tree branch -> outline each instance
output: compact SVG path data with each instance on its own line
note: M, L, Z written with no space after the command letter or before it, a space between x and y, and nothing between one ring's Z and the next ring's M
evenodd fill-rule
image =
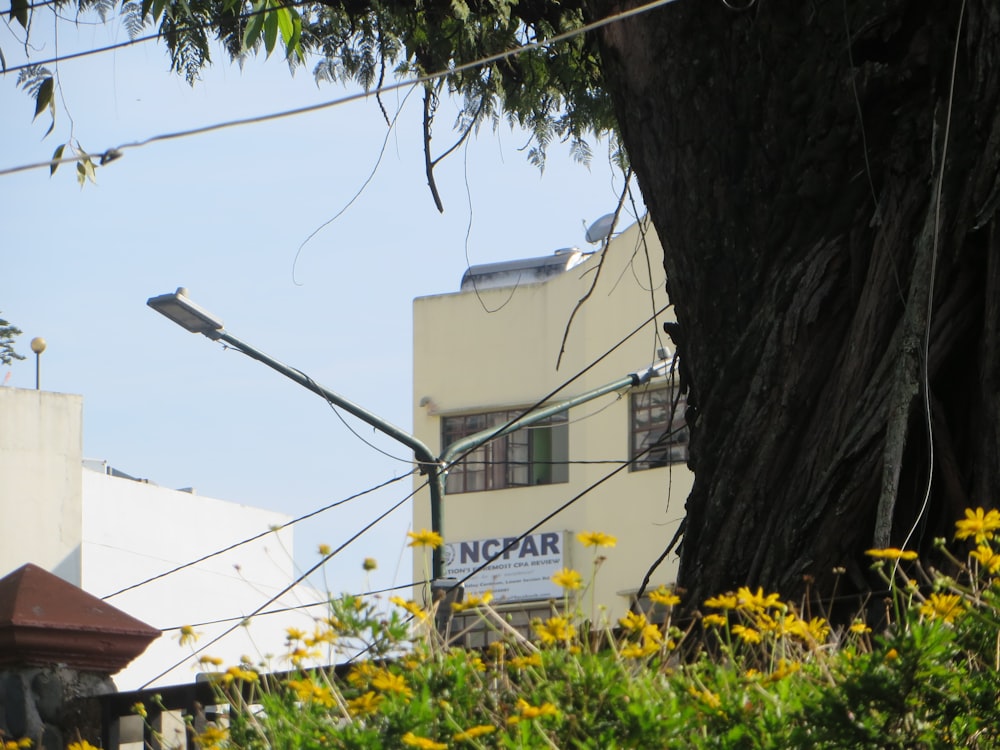
M428 85L424 91L423 126L425 169L429 187L436 206L439 212L444 213L443 205L438 192L433 172L435 162L431 159L431 126L433 119L433 101L436 96Z

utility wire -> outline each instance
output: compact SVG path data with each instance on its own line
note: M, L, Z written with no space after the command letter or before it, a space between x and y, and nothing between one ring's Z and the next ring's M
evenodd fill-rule
M107 600L126 592L153 582L264 537L275 531L291 526L321 513L383 488L414 474L416 469L406 474L393 478L343 499L314 510L290 521L274 530L270 529L231 545L188 562L102 597ZM661 310L656 312L583 369L506 424L498 426L497 432L501 431L518 419L530 413L546 402L602 361L662 313ZM628 466L631 461L609 459L605 461L568 461L562 463L620 463ZM476 449L471 448L440 470L445 471L464 459Z
M515 548L530 534L574 504L583 497L641 459L648 453L658 446L654 444L649 446L624 464L610 471L535 523L507 544L500 550L451 586L452 589L465 583L500 558L506 553ZM680 430L673 430L669 435L677 434Z
M244 622L249 618L242 616L237 616L199 622L189 623L183 625L158 628L163 632L179 631L186 628L196 628L232 622ZM256 617L300 611L330 605L330 599L321 601L272 609L260 612ZM405 584L401 584L351 595L359 598L369 597L400 590L409 589L426 584L427 580L418 580Z
M272 113L216 123L184 130L160 134L106 149L103 153L92 154L107 162L121 156L122 152L160 142L185 138L231 128L273 121L315 112L368 98L374 93L385 93L451 76L528 52L559 43L630 17L635 16L678 1L674 0L653 0L643 5L607 16L594 22L543 40L528 43L522 46L484 57L443 70L384 85L375 92L363 91L324 102ZM46 168L90 158L90 154L65 157L0 169L0 176L38 169Z
M517 416L498 426L493 435L481 442L479 446L471 447L447 464L438 470L444 472L464 459L479 447L489 442L515 422L539 408L551 400L568 386L580 378L600 363L635 335L641 331L651 322L655 321L669 306L669 304L654 312L654 313L593 361L563 383L529 407L525 409Z
M105 601L126 592L153 582L195 565L286 528L331 509L371 493L413 475L413 471L398 477L393 478L347 497L324 506L296 518L278 527L265 531L216 551L188 562L102 597Z
M188 656L146 681L138 690L143 690L155 681L188 662L191 657L195 656L241 627L243 621L251 619L264 611L275 602L294 588L368 531L386 518L392 513L412 498L427 485L426 481L419 486L363 527L348 539L281 590L248 615L244 616L240 621L228 628L222 633L195 649Z

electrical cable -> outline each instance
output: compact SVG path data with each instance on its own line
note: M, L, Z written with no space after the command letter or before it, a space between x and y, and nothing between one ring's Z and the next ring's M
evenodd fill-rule
M612 470L599 479L592 483L554 510L546 515L507 544L501 549L452 585L449 590L465 583L500 558L506 553L515 548L529 535L595 489L638 461L658 445L654 444L639 452L631 459L622 465ZM672 431L669 435L677 434L682 428Z
M191 657L195 656L237 630L245 620L252 619L294 588L368 531L386 518L405 503L411 499L421 490L429 484L425 481L387 510L383 512L323 558L248 615L244 616L240 621L228 628L222 633L195 649L188 656L146 681L138 690L143 690L155 681L188 662Z
M533 404L525 409L517 416L503 424L498 426L493 435L482 441L479 446L471 447L447 464L441 467L440 471L445 472L458 463L479 447L495 439L498 435L520 419L539 408L548 402L564 389L587 373L629 340L633 336L641 331L651 322L655 321L669 306L669 304L654 312L654 313L593 361Z
M106 162L120 157L124 151L140 148L155 143L190 137L229 128L269 122L319 111L369 98L373 92L363 91L324 102L272 113L210 124L185 130L163 133L109 148L97 153L65 157L0 169L0 176L8 175L36 169L49 168L65 163L76 162L98 155ZM555 35L547 39L528 43L520 47L489 55L467 63L458 64L445 70L422 75L385 85L376 92L380 94L452 76L531 51L554 45L627 18L651 11L680 0L653 0L645 4L610 15L572 30Z
M542 405L602 361L662 313L662 309L642 323L583 369L506 424L499 426L497 432L501 431L514 422ZM264 532L193 560L102 597L104 601L126 592L153 582L227 552L268 535L275 530L269 529ZM327 505L292 520L276 530L288 527L333 508L385 487L414 474L416 469L406 474L391 479L343 499ZM441 469L444 471L461 461L476 449L469 449ZM618 463L614 460L606 461L576 461L572 463ZM628 465L629 461L624 461L622 465ZM236 350L243 352L236 347L231 347ZM305 373L299 372L306 377Z
M238 621L242 623L248 619L243 616L237 616L205 621L189 623L179 626L172 626L158 629L162 632L180 631L186 628L196 628ZM326 599L321 601L272 609L260 612L256 617L293 612L324 606L329 606L330 600ZM405 584L401 584L351 595L358 598L368 597L390 592L414 588L426 584L428 580L418 580Z
M270 529L211 553L205 555L112 593L100 598L105 601L131 590L135 589L230 551L244 545L257 540L324 512L371 493L413 475L415 471L410 472L388 480L300 516L276 528Z

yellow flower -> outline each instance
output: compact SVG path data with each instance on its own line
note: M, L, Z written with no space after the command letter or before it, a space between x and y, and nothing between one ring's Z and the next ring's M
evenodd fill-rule
M454 602L451 606L453 611L459 612L480 607L486 605L492 600L493 596L491 591L487 591L480 595L471 595L460 602Z
M375 713L378 709L379 705L383 700L383 696L377 694L372 691L368 691L362 695L348 701L347 704L348 712L353 716L365 716Z
M991 574L993 574L1000 570L1000 554L998 554L988 545L980 544L977 549L971 552L970 556L978 560L983 567Z
M409 601L403 599L397 596L390 597L390 602L405 610L421 621L427 620L428 614L420 606L411 600Z
M665 606L676 606L681 602L680 597L665 587L661 586L649 594L649 598L653 603Z
M230 666L222 676L222 680L224 684L229 684L236 680L246 682L255 682L260 678L256 672L235 666Z
M364 661L356 664L352 670L347 674L347 679L350 684L359 687L371 681L376 676L382 672L369 661Z
M323 557L326 557L332 554L332 549L330 545L324 543L318 544L318 554Z
M222 658L208 655L201 655L198 660L199 664L204 667L211 666L220 666L224 663Z
M546 702L539 706L534 706L528 703L523 699L518 699L517 705L517 709L521 717L527 719L532 719L550 716L554 717L559 715L558 709L551 702Z
M407 686L404 676L384 672L374 677L371 683L373 687L383 692L388 692L397 693L409 698L413 696L413 691Z
M204 750L217 750L223 742L229 739L229 729L211 725L209 725L200 733L195 736L196 745Z
M320 644L325 643L332 644L337 640L337 636L332 630L316 627L312 635L305 638L304 642L306 646L312 648Z
M619 618L618 623L625 629L631 632L637 632L644 629L648 623L647 618L643 615L632 612L628 612L625 617Z
M850 632L857 634L865 634L871 632L871 628L864 623L863 621L859 620L855 620L849 627Z
M707 689L699 690L695 686L691 686L687 689L689 693L700 700L711 708L718 709L721 707L721 700L718 695Z
M295 692L299 701L313 703L329 708L337 704L330 687L319 684L310 679L303 679L301 680L288 680L286 684L290 688Z
M522 669L530 666L539 667L541 666L541 656L538 652L525 656L517 656L510 659L508 663L512 669Z
M286 630L286 642L289 643L295 642L301 640L305 637L305 632L295 627L288 627Z
M884 657L886 661L893 661L899 658L898 652L895 648L891 648L888 652L887 651Z
M411 732L407 732L401 739L404 745L418 748L422 750L447 750L447 745L443 743L437 742L428 738L415 735Z
M407 532L407 536L412 540L407 546L414 547L429 547L433 549L440 547L443 543L443 538L436 532L424 529L418 532Z
M559 586L568 590L573 590L581 588L582 584L582 577L577 571L565 568L561 571L553 575L551 580Z
M457 742L472 740L485 735L495 732L497 728L491 725L477 725L453 735L453 740Z
M738 603L736 595L731 593L716 596L705 600L704 605L711 608L727 610L736 608Z
M315 649L311 649L301 646L299 646L292 650L287 654L287 658L296 666L301 666L303 662L312 659L318 659L322 656L319 651Z
M131 709L133 713L139 716L144 719L148 717L146 706L141 702L137 702L132 705Z
M648 624L642 628L641 636L644 642L658 644L662 643L663 635L657 626L652 624Z
M778 665L774 672L770 675L769 680L774 681L780 680L800 670L802 665L796 661L789 661L783 658L779 660Z
M614 547L617 542L616 537L600 532L595 531L591 532L583 532L577 535L577 539L585 546L590 547Z
M729 622L725 616L717 614L710 614L704 616L702 619L703 623L706 627L713 626L725 626Z
M540 621L536 621L531 624L543 643L547 644L551 644L561 641L567 642L572 640L576 635L576 630L575 626L571 624L567 618L560 616L550 618L543 623Z
M974 509L965 509L965 518L957 521L955 539L964 539L973 536L977 544L994 538L994 532L1000 529L1000 512L994 509L986 511L982 507Z
M758 630L737 624L732 627L732 633L740 638L746 643L751 644L757 644L762 642L762 635Z
M362 566L364 571L369 572L375 570L377 567L377 562L375 558L370 557L366 557L363 562Z
M198 639L200 634L195 631L193 627L189 625L185 625L180 628L178 639L181 646L193 645Z
M655 644L648 643L644 645L634 644L627 645L621 649L621 656L625 658L636 659L644 658L658 652L660 648Z
M737 592L736 596L738 608L751 612L763 612L770 608L781 607L780 596L776 593L764 595L762 587L758 587L756 592L752 592L748 587L741 587Z
M932 593L919 609L920 614L931 619L939 619L947 623L951 623L966 611L960 595L954 594L942 594Z
M901 550L897 548L885 548L881 549L870 549L865 552L866 555L877 559L902 560L915 560L918 556L918 552L911 550Z

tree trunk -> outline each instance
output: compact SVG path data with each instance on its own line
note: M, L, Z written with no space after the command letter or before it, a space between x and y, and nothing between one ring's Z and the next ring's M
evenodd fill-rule
M950 537L963 508L1000 503L1000 244L996 211L1000 198L1000 9L995 0L759 0L746 10L732 10L721 0L682 0L600 31L606 79L614 97L624 140L664 248L669 293L680 323L679 348L688 380L694 489L688 500L679 579L694 607L706 596L746 585L829 601L837 567L845 567L856 591L873 584L863 552L872 546L903 546L929 553L934 536ZM595 16L630 6L592 0Z

